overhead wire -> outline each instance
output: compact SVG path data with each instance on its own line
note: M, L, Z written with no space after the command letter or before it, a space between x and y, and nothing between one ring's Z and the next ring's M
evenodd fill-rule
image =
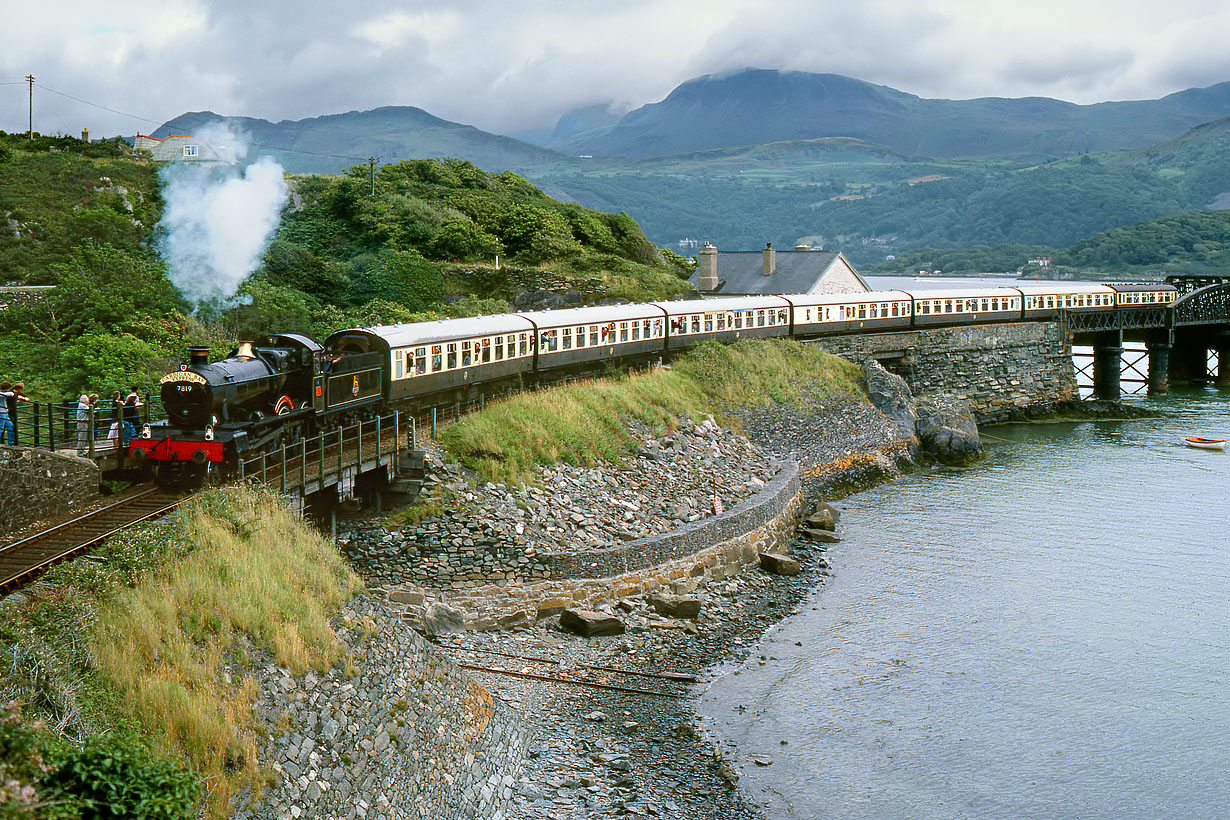
M36 81L34 85L39 88L74 101L113 113L159 126L164 125L164 122L157 121L92 102L52 88ZM366 162L368 158L324 152L316 152L252 142L253 146L265 149L305 155L347 159L362 162Z

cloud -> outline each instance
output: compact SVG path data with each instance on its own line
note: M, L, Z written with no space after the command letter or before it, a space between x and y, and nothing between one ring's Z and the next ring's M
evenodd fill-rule
M388 105L415 105L442 117L502 133L550 125L567 110L598 103L629 107L660 100L681 82L702 74L752 67L840 73L930 97L1049 95L1078 102L1149 97L1230 78L1230 59L1221 41L1230 27L1230 10L1214 0L1172 0L1161 7L1151 0L1032 0L1027 4L995 4L980 0L637 0L608 5L581 0L361 0L345 4L306 4L293 0L135 0L116 6L86 0L65 0L56 4L5 3L0 11L0 84L0 113L0 129L25 130L25 73L36 74L36 128L48 132L134 133L193 109L279 120ZM133 119L58 96L51 89L141 118Z

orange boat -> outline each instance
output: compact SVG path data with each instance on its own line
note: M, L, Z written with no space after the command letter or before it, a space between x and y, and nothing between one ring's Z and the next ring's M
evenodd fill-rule
M1202 449L1217 450L1224 450L1226 444L1225 440L1192 436L1185 439L1185 443L1190 447Z

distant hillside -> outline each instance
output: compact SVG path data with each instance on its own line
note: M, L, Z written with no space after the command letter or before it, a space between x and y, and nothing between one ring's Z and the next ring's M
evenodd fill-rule
M1158 142L1203 122L1230 114L1230 83L1179 92L1157 100L1078 105L1048 98L932 100L840 75L749 69L727 75L707 75L681 84L662 101L633 110L602 135L574 137L548 144L564 153L644 158L782 141L848 136L908 153L939 157L981 156L1037 161L1093 151L1132 148Z
M1224 272L1230 269L1230 211L1213 211L1164 217L1098 233L1059 250L1044 246L1011 245L975 246L957 249L923 248L906 252L878 266L878 273L911 273L923 269L959 273L1009 271L1020 268L1027 260L1040 255L1052 256L1056 266L1113 275L1152 272Z
M195 134L209 124L226 121L246 132L261 152L272 156L293 173L338 173L375 155L381 163L394 163L409 159L453 156L462 158L486 170L497 172L508 169L524 170L558 163L565 158L553 151L436 117L419 108L400 106L330 115L301 120L273 122L247 117L224 117L209 111L186 113L160 126L151 136L160 138L173 134Z

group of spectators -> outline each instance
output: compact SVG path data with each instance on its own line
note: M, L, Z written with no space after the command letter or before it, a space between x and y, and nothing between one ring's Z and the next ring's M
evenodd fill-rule
M124 448L136 434L136 430L141 421L140 408L144 406L139 397L137 386L133 386L125 398L121 391L114 392L110 400L112 412L110 416L113 420L110 425L107 438L118 442L118 446ZM77 454L84 456L89 454L89 447L100 420L106 422L105 409L99 407L99 397L97 393L83 394L79 398L76 410L77 432Z

